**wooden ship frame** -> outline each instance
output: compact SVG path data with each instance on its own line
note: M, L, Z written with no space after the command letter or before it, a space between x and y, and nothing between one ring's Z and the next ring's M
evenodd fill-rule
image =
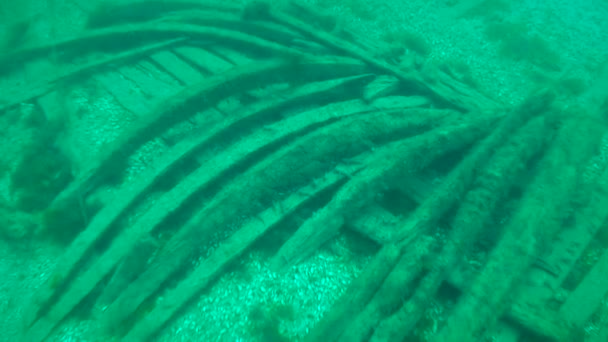
M445 307L444 314L420 341L583 341L605 341L608 335L608 308L606 304L608 251L580 265L590 250L602 251L608 216L608 142L604 107L586 111L570 108L552 89L541 89L516 106L506 106L484 94L450 67L399 58L399 53L355 36L328 17L295 1L279 9L257 0L243 7L183 1L150 3L137 10L138 4L110 7L90 18L89 27L75 38L18 49L2 56L2 75L9 75L30 63L54 56L62 72L25 88L17 88L0 107L4 115L29 103L50 117L57 109L55 100L62 88L82 85L109 72L126 76L144 91L132 93L106 77L105 88L123 108L138 117L53 195L41 211L45 231L69 235L70 242L52 274L25 305L22 341L43 342L67 320L95 314L101 340L149 341L251 249L268 248L270 266L278 274L316 253L329 241L349 231L374 247L367 264L301 341L412 341L432 303ZM148 167L131 177L124 176L131 158L152 142L161 147ZM159 75L173 79L171 90L152 80ZM148 70L148 75L131 72L135 65ZM110 187L114 190L109 198L98 195ZM592 337L587 330L590 325L597 328Z

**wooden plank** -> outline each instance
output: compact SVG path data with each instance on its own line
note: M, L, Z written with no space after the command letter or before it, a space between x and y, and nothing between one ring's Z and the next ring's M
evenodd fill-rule
M139 61L136 65L123 67L119 69L119 72L134 83L141 91L149 102L155 104L179 92L183 87L179 85L177 81L173 79L168 75L161 71L151 63L147 61Z
M571 336L570 326L563 321L554 310L546 309L547 303L540 301L536 302L532 301L525 301L520 299L521 291L517 290L514 301L506 310L505 314L495 327L485 333L486 336L491 336L499 341L511 342L512 341L519 341L522 335L527 333L537 336L541 336L548 341L552 341L559 342L564 341L564 336ZM448 283L464 292L468 290L469 285L471 281L477 274L476 266L464 264L459 267L452 270L447 279ZM522 285L526 286L530 283L536 282L536 280L528 278L526 281L522 281Z
M185 46L174 49L174 51L177 55L201 69L205 71L209 74L218 74L226 71L234 67L234 65L228 62L203 48L197 47L191 47Z
M253 59L246 56L238 52L231 48L219 45L208 46L207 51L209 52L226 62L234 66L243 65L247 64L252 63ZM241 105L239 98L231 98L233 99L228 99L217 104L216 108L221 112L226 115L230 115L230 113L238 109ZM250 95L255 91L255 89L246 93ZM259 96L254 98L260 98Z
M608 293L608 250L603 253L601 257L595 265L573 292L569 295L566 301L559 311L561 316L565 318L568 322L580 327L584 325L598 308L602 301Z
M213 54L224 61L234 66L250 64L253 60L249 58L230 48L224 47L220 45L208 46L207 51ZM228 115L241 107L240 97L233 97L220 102L216 106L216 108L225 115ZM252 91L247 92L247 94L251 94Z
M80 65L76 65L66 69L61 72L54 78L48 81L40 82L30 85L25 90L21 86L16 90L6 90L9 94L8 102L0 105L0 113L6 109L12 107L21 103L30 101L38 97L53 91L61 84L68 84L85 80L91 75L105 69L114 68L145 56L154 51L167 48L184 41L182 38L164 42L147 45L123 52L115 54Z
M151 59L157 63L175 78L186 85L197 83L204 79L204 75L203 75L189 64L172 52L168 51L160 51L150 56Z
M135 64L136 68L140 69L149 77L155 80L165 83L170 87L181 90L184 86L179 81L169 74L150 59L146 58L139 61ZM171 51L167 49L163 51Z
M393 241L395 232L401 223L399 219L378 204L372 204L365 207L364 211L349 222L347 222L347 228L351 229L377 243L381 245Z
M223 61L235 66L253 63L254 59L232 48L220 45L214 45L208 47L207 51ZM253 89L245 94L249 97L255 99L264 98L270 96L277 96L281 87L285 91L289 86L286 82L285 84L275 85L271 86L272 90L265 87L261 87L257 89ZM224 112L228 113L236 108L235 103L220 103L217 108Z
M95 75L94 78L100 86L110 94L116 101L119 105L131 113L137 116L141 116L148 113L152 108L152 103L149 98L147 98L141 89L133 82L117 71L111 71Z
M209 46L209 51L215 54L221 58L225 60L234 65L241 65L251 63L252 58L229 47L219 45Z
M573 224L566 227L562 230L554 241L549 251L540 258L527 274L528 281L522 283L518 288L515 304L521 308L529 308L533 310L544 307L555 297L556 293L579 259L602 225L608 218L608 168L598 177L599 181L591 185L586 192L589 196L588 203L574 213ZM523 309L516 312L510 310L507 314L511 319L525 323L531 323L531 320L524 320L513 315L522 313Z

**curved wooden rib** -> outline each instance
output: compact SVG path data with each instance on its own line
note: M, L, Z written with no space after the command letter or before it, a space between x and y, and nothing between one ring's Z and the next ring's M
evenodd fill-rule
M355 112L333 110L329 107L324 115L334 116L337 111L346 117L326 127L321 127L315 132L307 135L265 159L232 182L231 186L218 194L175 235L160 252L157 264L152 265L136 280L121 295L108 309L105 315L106 326L115 326L126 319L175 272L176 268L189 258L193 252L220 229L226 229L232 218L240 216L255 216L270 199L276 198L271 189L300 187L335 167L335 161L310 167L308 160L329 160L337 154L342 156L336 160L363 152L365 148L364 140L385 140L408 131L416 131L427 125L420 121L420 117L399 119L393 115L372 112L359 114L355 105ZM339 146L345 146L345 142L349 143L349 154L333 150ZM365 125L376 127L376 130L361 131ZM322 110L311 116L319 116L326 111ZM257 208L253 203L261 203L261 208ZM391 127L382 127L392 121Z
M223 122L206 133L198 136L194 139L184 141L177 145L158 162L155 168L140 177L140 181L123 190L120 196L121 201L115 201L98 214L87 228L70 247L57 267L54 274L40 291L35 294L32 307L28 310L28 324L32 324L43 307L49 304L49 300L54 296L59 282L73 281L77 266L83 263L83 258L87 258L98 243L119 220L151 191L153 187L181 166L182 162L196 155L213 149L215 145L228 143L237 131L241 134L251 131L254 125L278 119L280 111L303 102L319 99L326 101L333 92L349 83L360 82L360 77L337 81L333 81L297 89L287 97L258 104L245 112L239 113L233 118ZM145 233L139 230L144 229L149 232L162 222L170 213L178 209L188 198L186 194L193 194L195 190L201 188L208 181L226 171L219 167L223 161L235 161L234 157L226 159L223 154L207 161L208 168L201 167L200 175L194 174L191 178L197 185L190 183L182 183L185 188L173 189L179 198L174 198L167 194L165 202L160 202L155 210L149 211L149 215L141 219L139 225L130 229L130 237L120 238L121 246L101 257L105 266L94 267L92 275L84 283L88 290L80 290L82 295L68 295L76 305L107 273L112 270ZM64 315L68 313L74 306L67 305ZM321 120L323 116L308 118L312 120ZM226 167L233 166L229 163Z

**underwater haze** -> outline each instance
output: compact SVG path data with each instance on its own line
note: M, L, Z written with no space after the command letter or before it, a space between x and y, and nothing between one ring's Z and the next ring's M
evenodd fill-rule
M223 0L1 0L0 5L0 335L0 342L203 341L307 341L440 342L493 341L608 341L608 125L608 0Z

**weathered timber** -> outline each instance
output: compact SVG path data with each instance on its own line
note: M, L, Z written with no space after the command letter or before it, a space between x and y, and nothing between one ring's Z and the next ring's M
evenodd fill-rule
M491 253L479 276L474 281L469 292L465 293L454 309L445 326L433 340L437 341L454 341L471 340L498 319L506 309L508 296L539 254L554 237L559 230L571 204L570 199L576 189L580 168L590 157L601 136L594 127L596 120L592 117L583 117L568 119L561 128L555 141L540 163L538 174L524 194L519 207L506 225L503 236ZM587 127L589 134L584 136L579 134L582 127ZM477 318L471 321L472 314Z
M264 130L259 130L218 154L209 157L205 163L166 193L134 224L120 236L116 240L108 250L88 269L74 279L67 290L49 310L47 314L39 318L31 327L25 337L26 341L42 341L62 319L68 315L118 264L137 243L148 235L171 215L187 204L219 180L234 174L234 170L244 168L254 160L262 158L281 142L285 143L316 128L325 126L343 117L359 115L341 111L333 111L319 111L314 115L299 115L280 121ZM176 268L170 268L165 271L172 272ZM159 258L160 263L164 263L164 259ZM155 276L167 273L159 272ZM146 282L146 287L152 285ZM171 266L180 267L174 264Z
M553 243L550 249L541 257L542 263L532 267L526 277L531 281L524 282L518 287L515 305L519 307L518 313L524 312L526 308L545 307L550 300L554 299L562 284L586 249L608 218L608 169L606 169L591 186L581 188L589 197L586 205L574 212L573 224L564 227ZM523 321L514 316L510 309L507 314L510 318L516 320L526 327L525 323L533 323L535 320L527 320ZM550 337L557 341L564 334L557 334ZM577 323L584 323L579 319ZM582 310L577 312L582 315Z
M307 257L329 239L335 236L346 222L374 198L378 191L385 187L389 187L407 174L424 168L438 158L452 151L460 149L483 137L490 130L496 118L474 119L464 124L448 125L439 129L399 142L386 146L379 150L365 169L346 184L336 195L329 204L302 225L298 230L281 248L271 262L272 266L275 270L280 270L293 265Z
M171 97L183 89L183 86L168 74L146 59L135 62L130 66L124 66L118 69L122 76L132 81L141 92L145 100L154 106L163 99Z
M403 306L387 319L375 330L372 341L403 340L412 330L422 316L429 303L451 270L455 269L459 263L463 261L462 257L470 252L470 248L478 238L499 203L504 201L516 179L524 172L529 165L530 160L542 150L552 135L544 117L534 119L516 133L500 148L492 156L485 167L480 172L472 186L465 196L451 224L452 228L448 235L447 240L431 269L424 277L415 293ZM359 336L352 335L351 341L356 337L362 338L367 335L368 331L362 331ZM352 329L347 329L350 334L356 334L358 330Z
M206 76L222 73L234 67L234 65L228 62L208 51L203 47L195 47L183 46L175 49L174 52L179 56L203 72Z
M204 79L204 75L198 70L170 51L160 51L151 55L150 58L182 84L187 85L195 84L200 82Z
M326 338L331 341L339 337L346 327L351 317L363 310L382 283L384 279L392 270L403 248L416 246L421 239L433 230L439 221L467 191L472 183L477 169L487 162L494 150L500 146L507 137L524 124L532 117L541 113L551 104L553 97L548 93L543 93L530 99L502 119L497 128L467 155L426 200L422 202L397 231L394 242L383 247L377 255L377 260L384 259L385 263L370 263L364 271L365 278L355 280L354 288L349 288L344 296L352 296L352 298L344 298L340 300L340 304L334 307L311 333L309 341L314 341ZM390 257L390 262L386 259Z

